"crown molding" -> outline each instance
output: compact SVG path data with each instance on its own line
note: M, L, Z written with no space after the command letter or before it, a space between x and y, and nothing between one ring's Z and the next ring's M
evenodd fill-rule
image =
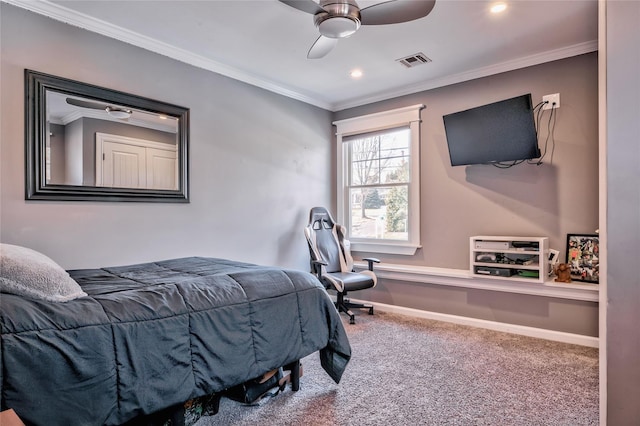
M1 0L1 1L76 27L90 31L176 60L193 66L217 73L254 86L325 109L329 110L331 105L254 75L205 57L171 45L132 31L45 0Z
M325 102L273 82L205 57L89 16L45 0L0 0L4 2L59 21L77 27L115 39L205 70L211 71L236 80L333 112L446 86L488 76L596 51L598 50L598 41L594 40L501 63L441 78L433 79L416 84L377 93L373 95L336 103Z
M428 80L419 84L407 86L400 88L378 93L371 96L364 97L332 105L332 111L338 111L415 93L442 87L484 77L550 62L571 57L593 52L598 50L598 40L591 41L577 44L520 58L489 66L475 69L467 72L452 75L441 78Z

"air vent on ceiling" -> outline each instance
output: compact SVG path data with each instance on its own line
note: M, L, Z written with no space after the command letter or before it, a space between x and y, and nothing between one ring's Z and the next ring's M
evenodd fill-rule
M431 62L432 60L422 53L419 53L402 58L395 60L403 65L408 68L414 67L419 65Z

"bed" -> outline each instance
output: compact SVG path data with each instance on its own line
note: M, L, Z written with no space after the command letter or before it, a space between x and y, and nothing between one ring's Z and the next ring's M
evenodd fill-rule
M0 370L0 409L13 408L26 423L41 425L117 425L198 397L215 394L318 351L323 369L338 383L350 358L351 350L344 328L333 304L322 285L310 273L214 258L190 257L127 266L67 271L76 287L74 297L62 302L9 293L4 285L0 297L1 345ZM11 268L4 264L3 273Z

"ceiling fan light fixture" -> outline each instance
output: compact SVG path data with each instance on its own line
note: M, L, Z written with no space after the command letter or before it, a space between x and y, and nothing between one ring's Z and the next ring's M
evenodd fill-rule
M324 12L314 15L314 22L322 36L335 39L348 37L357 31L361 24L360 15L360 11L357 5L351 4L347 2L321 2Z
M132 115L132 111L127 109L123 109L115 108L108 106L105 109L108 114L113 117L119 119L128 119Z
M328 17L328 18L318 23L318 27L319 31L323 36L331 38L342 38L350 36L357 31L360 25L360 22L350 17Z

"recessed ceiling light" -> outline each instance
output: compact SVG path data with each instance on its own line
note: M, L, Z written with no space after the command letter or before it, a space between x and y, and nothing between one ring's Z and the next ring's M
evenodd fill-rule
M355 79L361 78L363 74L362 70L358 69L355 69L350 72L350 76Z
M497 14L505 11L507 7L506 3L495 3L490 9L491 12Z

